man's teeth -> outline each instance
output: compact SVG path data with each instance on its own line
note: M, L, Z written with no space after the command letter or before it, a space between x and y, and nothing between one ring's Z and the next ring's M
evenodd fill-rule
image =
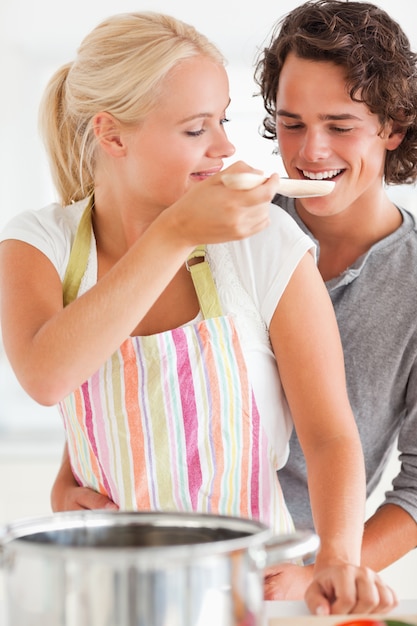
M305 171L303 169L303 175L307 178L311 179L312 180L322 180L332 178L337 175L343 170L339 169L337 170L333 170L321 172L317 172L317 173Z

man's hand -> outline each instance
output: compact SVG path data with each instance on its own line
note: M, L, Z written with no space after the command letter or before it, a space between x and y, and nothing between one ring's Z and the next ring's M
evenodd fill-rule
M392 589L384 583L377 573L366 567L347 564L337 564L325 568L315 573L314 578L305 595L306 604L312 613L318 615L341 614L360 614L385 613L393 609L398 603L397 597Z

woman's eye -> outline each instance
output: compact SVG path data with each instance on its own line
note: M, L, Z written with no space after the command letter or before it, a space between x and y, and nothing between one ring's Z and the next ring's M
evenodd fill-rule
M200 130L192 131L188 131L185 133L189 136L193 136L194 137L202 135L205 131L205 129L198 129Z
M192 131L190 130L185 133L189 136L196 137L200 136L205 133L207 129L206 128L202 128L197 130ZM220 124L221 126L225 124L231 120L225 117L220 119Z

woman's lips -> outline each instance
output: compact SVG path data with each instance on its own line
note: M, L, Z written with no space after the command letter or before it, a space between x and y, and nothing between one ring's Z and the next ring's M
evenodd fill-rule
M195 172L192 173L191 176L193 179L204 180L218 173L221 169L222 168L217 168L214 170L207 170Z

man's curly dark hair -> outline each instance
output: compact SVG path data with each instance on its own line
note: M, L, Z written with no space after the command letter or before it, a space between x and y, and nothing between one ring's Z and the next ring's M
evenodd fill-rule
M255 77L267 114L263 121L262 136L276 140L276 110L275 105L281 71L287 55L291 52L302 59L331 62L343 67L346 74L346 82L351 99L366 104L371 112L377 115L381 123L381 130L388 122L393 122L396 130L404 133L404 138L397 149L387 152L384 175L386 184L399 184L416 182L417 174L417 54L411 50L409 41L399 24L380 8L370 3L346 0L309 0L290 12L274 26L269 43L261 52L256 62Z

